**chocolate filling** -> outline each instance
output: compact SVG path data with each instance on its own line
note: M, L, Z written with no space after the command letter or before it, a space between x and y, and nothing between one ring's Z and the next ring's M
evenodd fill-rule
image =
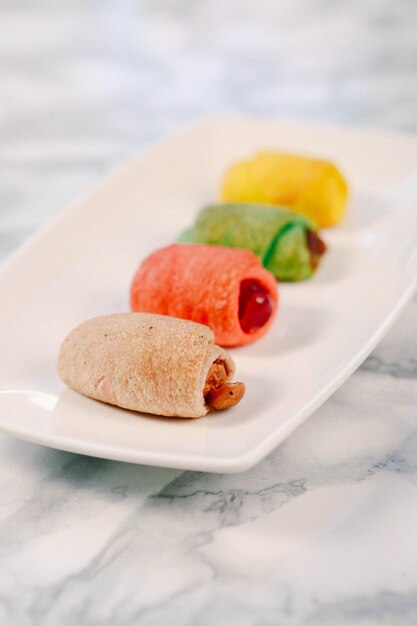
M327 251L327 247L323 240L318 236L316 232L310 230L306 230L306 239L307 247L310 253L310 262L312 269L316 269L319 263L321 256Z

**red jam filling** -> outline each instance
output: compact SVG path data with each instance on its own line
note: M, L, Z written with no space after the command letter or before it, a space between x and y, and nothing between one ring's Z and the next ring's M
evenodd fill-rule
M248 334L254 332L266 324L272 314L273 308L273 301L268 292L259 282L253 279L243 279L240 285L239 306L239 319L242 330Z

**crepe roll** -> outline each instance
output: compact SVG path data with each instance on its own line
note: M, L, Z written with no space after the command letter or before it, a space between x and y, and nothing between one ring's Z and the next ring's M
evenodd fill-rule
M225 202L248 202L284 206L309 217L320 227L333 226L341 220L345 212L348 194L348 184L339 169L332 162L301 156L269 151L257 153L252 159L238 162L231 166L224 176L221 191L221 199Z
M156 313L190 320L207 325L214 331L215 342L223 346L239 346L247 344L259 338L267 332L277 311L278 297L276 282L272 274L263 267L258 257L250 251L219 246L180 244L174 244L152 253L139 267L133 279L131 287L131 311Z
M206 415L211 408L222 409L238 404L244 393L244 383L231 383L234 372L234 362L226 351L214 343L214 333L206 326L189 321L154 314L132 313L122 313L91 319L76 327L65 339L61 347L58 360L58 371L61 378L69 387L84 395L97 400L131 410L159 415L195 418Z
M316 225L306 217L282 208L263 205L244 204L220 204L208 206L200 212L194 225L182 234L179 241L201 243L248 249L257 255L268 270L280 281L297 281L309 278L314 274L327 247L318 234Z

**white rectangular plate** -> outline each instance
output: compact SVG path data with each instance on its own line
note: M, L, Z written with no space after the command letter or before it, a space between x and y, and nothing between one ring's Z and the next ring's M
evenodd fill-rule
M117 460L171 467L224 472L242 471L256 464L304 420L355 370L385 333L411 295L417 282L417 221L415 211L417 156L417 138L394 134L235 118L209 120L151 149L117 171L28 242L3 267L0 273L0 429L16 437L61 449ZM338 163L349 179L352 193L348 214L342 225L323 233L330 249L314 279L303 283L280 285L280 309L272 330L258 343L233 351L239 378L247 383L247 394L241 404L231 410L188 421L135 414L90 400L64 388L55 371L56 356L63 337L73 326L92 316L128 310L129 283L140 260L156 248L169 244L191 223L200 207L216 199L221 175L228 164L263 147L322 156Z

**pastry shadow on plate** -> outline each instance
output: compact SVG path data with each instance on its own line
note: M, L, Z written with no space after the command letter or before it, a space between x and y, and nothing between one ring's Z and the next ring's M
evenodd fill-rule
M268 333L257 342L231 352L238 364L240 357L250 358L275 357L297 351L317 342L321 334L329 323L329 316L322 311L311 306L286 304L282 308Z
M243 381L246 386L246 392L242 400L237 406L221 411L212 410L205 417L197 418L185 418L161 416L133 411L88 398L69 389L65 389L60 395L52 416L53 423L57 432L62 435L75 435L100 443L102 430L110 427L115 438L113 442L119 446L128 435L140 433L141 426L152 425L162 429L161 433L180 432L176 429L193 430L202 426L216 427L245 422L251 420L271 405L277 402L280 396L280 385L276 378L252 374L248 376L241 372L237 371L234 379ZM120 431L117 427L117 419L120 419Z
M120 419L120 426L126 427L126 420L123 418L142 418L154 420L158 423L186 422L190 421L190 418L184 418L163 416L131 410L85 396L71 389L65 388L60 394L53 414L54 424L58 427L60 432L73 432L74 428L74 422L76 422L77 431L87 435L94 434L94 429L101 424L104 427L110 420L114 426L114 419ZM134 424L133 420L129 419L130 424ZM99 433L99 428L95 431Z
M354 262L354 252L350 246L334 244L329 243L329 248L322 261L315 275L309 279L309 285L317 284L317 287L330 283L336 283L348 276Z
M219 427L223 430L230 427L241 427L248 423L251 423L273 406L277 407L278 412L279 401L283 394L283 389L278 376L246 375L237 368L237 372L235 376L236 380L244 380L246 387L246 394L238 405L230 409L222 411L211 411L204 419L204 425L209 428L215 428Z

